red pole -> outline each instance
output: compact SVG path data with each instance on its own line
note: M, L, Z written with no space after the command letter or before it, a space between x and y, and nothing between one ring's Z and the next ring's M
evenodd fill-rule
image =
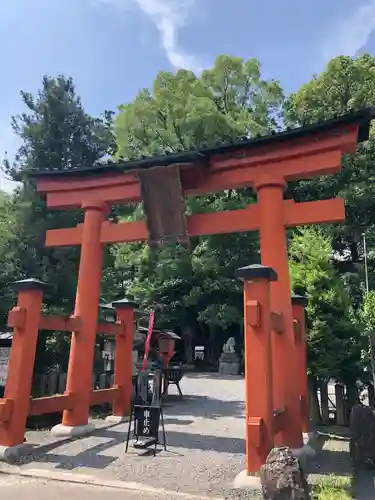
M7 446L13 446L23 443L27 417L29 413L31 388L33 376L35 356L42 302L43 290L48 286L39 280L31 279L16 281L13 285L18 292L18 304L9 312L8 325L13 327L13 338L9 361L7 378L4 399L0 401L0 445ZM1 406L8 407L9 411L1 411Z
M141 370L142 372L146 369L149 352L149 351L151 340L154 324L154 311L151 311L150 314L149 320L148 331L145 344L145 349L143 361Z

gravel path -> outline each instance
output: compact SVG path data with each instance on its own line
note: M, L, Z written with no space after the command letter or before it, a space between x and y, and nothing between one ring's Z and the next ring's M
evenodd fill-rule
M174 396L174 388L171 389L173 404L165 406L165 423L168 449L159 453L156 457L148 456L140 456L140 451L129 448L129 454L124 454L127 424L122 424L106 428L99 422L99 427L93 435L74 441L53 441L48 431L34 431L27 434L28 443L44 444L43 449L37 454L20 463L21 468L41 468L70 471L126 481L131 481L169 490L216 496L227 495L234 478L244 467L244 431L244 381L242 377L224 377L217 374L211 375L192 375L184 376L181 385L185 397L181 402Z

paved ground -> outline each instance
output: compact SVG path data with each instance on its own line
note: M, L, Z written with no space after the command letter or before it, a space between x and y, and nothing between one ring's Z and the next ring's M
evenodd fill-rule
M20 473L30 473L36 469L42 474L71 473L93 477L100 481L117 481L136 483L136 490L130 494L129 499L163 498L162 489L171 491L164 498L182 498L182 494L220 498L232 498L231 484L236 475L244 469L245 432L244 409L244 381L242 377L225 377L218 374L206 375L191 374L183 378L181 385L185 397L182 401L173 395L175 390L171 388L173 402L165 407L165 422L167 438L167 451L162 451L156 456L143 456L133 448L125 455L125 443L128 426L124 424L107 427L103 421L95 421L97 429L93 435L74 441L52 439L48 431L34 431L26 433L28 442L42 445L35 453L18 464ZM319 458L310 464L311 482L329 474L352 476L348 450L348 439L339 428L320 438L321 451ZM103 495L92 486L67 485L59 486L48 482L51 493L47 498L76 499L84 487L91 496ZM20 497L28 491L27 481L31 481L36 492L44 485L43 480L21 479L12 484L8 478L8 484L1 491L1 499L8 498L2 494L18 493ZM374 476L364 475L357 481L356 500L375 500ZM109 491L109 500L120 495L126 500L128 493L128 492ZM157 492L141 492L142 488L157 488ZM0 464L0 470L9 469L10 465ZM36 499L44 500L43 496L36 495Z
M167 452L163 451L155 456L140 456L140 452L131 448L129 453L125 455L126 423L108 428L99 428L94 435L75 441L63 441L57 442L51 439L49 432L36 431L27 434L28 443L44 443L40 451L20 464L22 470L39 469L66 471L106 478L140 483L173 491L214 496L223 496L225 491L229 489L235 476L244 469L244 381L242 377L227 377L215 375L191 375L184 377L181 387L185 397L181 402L174 396L172 405L165 408L165 422L167 438ZM175 389L171 387L172 396Z
M104 498L107 500L181 500L181 497L169 492L161 493L136 491L132 490L123 490L112 488L94 486L60 482L40 479L24 478L16 476L9 476L0 474L0 494L1 500L12 500L16 499L23 500L80 500L84 497L90 497L91 500L101 500ZM197 500L194 496L191 500ZM189 496L184 499L189 500Z

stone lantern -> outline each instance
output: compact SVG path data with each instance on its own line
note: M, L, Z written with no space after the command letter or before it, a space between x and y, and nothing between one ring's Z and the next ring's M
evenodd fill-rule
M167 331L169 332L160 332L158 335L158 340L159 354L161 361L162 359L163 368L168 368L170 361L175 354L175 344L176 340L180 340L182 338L173 332Z

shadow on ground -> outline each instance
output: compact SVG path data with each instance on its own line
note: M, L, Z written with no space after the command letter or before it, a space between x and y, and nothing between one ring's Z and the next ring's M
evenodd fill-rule
M245 405L243 401L226 401L212 398L207 396L193 395L185 395L182 399L174 395L168 395L164 406L167 417L172 416L187 416L211 419L217 419L225 417L239 418L244 419Z
M319 436L315 447L317 451L317 456L308 463L306 470L307 474L312 474L319 478L332 475L352 477L352 496L357 500L375 500L375 471L365 470L359 471L355 471L350 458L349 449L350 433L348 428L338 427L319 428Z
M101 438L107 440L103 443L100 443L82 450L74 455L53 453L53 451L63 446L78 441L71 439L61 440L57 442L41 446L34 449L32 454L24 457L16 464L20 465L25 465L35 462L56 464L56 469L73 470L80 467L86 467L92 469L104 469L121 457L101 454L111 448L120 445L124 446L123 454L125 451L125 444L127 436L127 426L122 425L122 428L116 430L115 426L105 429L99 429L90 435L91 438ZM219 436L192 434L179 431L166 430L167 444L167 453L169 452L168 448L171 448L170 452L174 453L177 448L180 454L184 455L183 450L193 450L226 453L243 454L245 449L245 443L244 439ZM84 438L80 440L84 448ZM166 456L163 452L160 457Z
M244 375L226 375L213 372L214 373L204 373L206 372L198 373L194 373L190 372L190 373L185 374L185 377L189 379L199 379L222 380L234 381L239 380L244 380Z

